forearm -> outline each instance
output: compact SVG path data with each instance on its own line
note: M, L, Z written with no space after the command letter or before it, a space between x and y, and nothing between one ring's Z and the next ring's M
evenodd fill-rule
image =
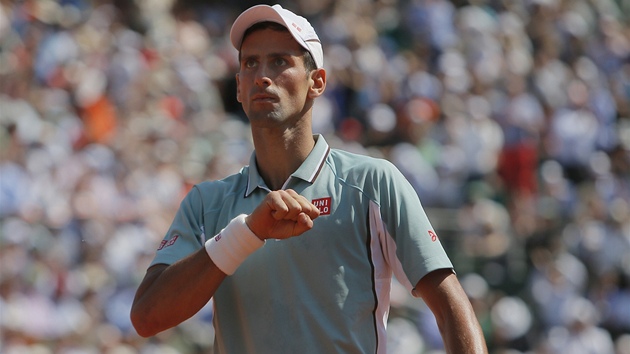
M139 289L131 311L132 322L140 335L148 337L175 326L191 317L201 309L210 299L226 276L212 261L203 248L191 255L167 267L153 275L148 273L149 280Z
M218 235L206 241L204 247L187 257L169 266L163 265L155 265L149 269L138 289L131 311L131 320L138 333L142 336L148 337L179 324L197 313L212 297L227 275L232 275L244 260L253 252L263 246L266 238L276 238L280 239L297 236L313 227L313 221L319 214L319 210L307 200L292 190L270 192L264 202L259 205L250 216L242 214L234 218ZM252 231L251 224L257 232Z
M446 315L439 325L440 330L445 346L446 354L487 354L488 352L483 333L472 309L467 304L463 304L467 311L460 311L454 316L454 312Z

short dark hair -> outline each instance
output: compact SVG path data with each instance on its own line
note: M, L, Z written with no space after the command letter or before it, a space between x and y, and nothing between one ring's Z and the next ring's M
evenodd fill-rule
M243 40L241 41L241 45L245 38L250 34L256 31L267 29L280 32L289 32L289 30L284 26L278 23L271 21L263 21L255 24L248 28L243 35ZM317 65L311 53L304 47L300 46L302 50L304 63L307 73L317 69ZM239 63L240 61L240 48L239 50Z

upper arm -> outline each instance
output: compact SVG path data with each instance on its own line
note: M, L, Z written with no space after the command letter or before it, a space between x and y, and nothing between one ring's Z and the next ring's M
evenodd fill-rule
M431 272L418 281L413 292L415 296L420 296L435 315L438 322L446 320L450 316L461 314L465 314L470 307L470 302L459 281L452 269L439 269Z

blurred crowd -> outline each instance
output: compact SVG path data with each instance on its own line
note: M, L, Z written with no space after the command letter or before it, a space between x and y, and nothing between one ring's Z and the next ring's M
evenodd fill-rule
M325 96L316 101L313 130L324 135L332 146L387 159L395 163L415 187L452 260L483 327L491 354L630 354L630 0L321 0L277 1L310 19L324 44L328 84ZM0 352L8 354L105 354L211 353L213 337L211 304L181 326L149 339L140 338L130 325L129 312L134 293L183 196L195 183L232 174L248 163L252 148L248 122L235 98L236 50L229 45L228 32L233 19L255 1L147 0L26 0L0 2ZM444 352L431 312L394 282L389 330L389 353L419 354Z

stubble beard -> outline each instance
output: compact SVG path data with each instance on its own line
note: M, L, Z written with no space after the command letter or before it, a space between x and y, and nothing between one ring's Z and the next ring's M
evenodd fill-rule
M264 111L260 110L255 111L248 114L250 122L253 126L257 125L261 125L267 127L274 126L286 121L286 119L279 108L272 108L274 109Z

